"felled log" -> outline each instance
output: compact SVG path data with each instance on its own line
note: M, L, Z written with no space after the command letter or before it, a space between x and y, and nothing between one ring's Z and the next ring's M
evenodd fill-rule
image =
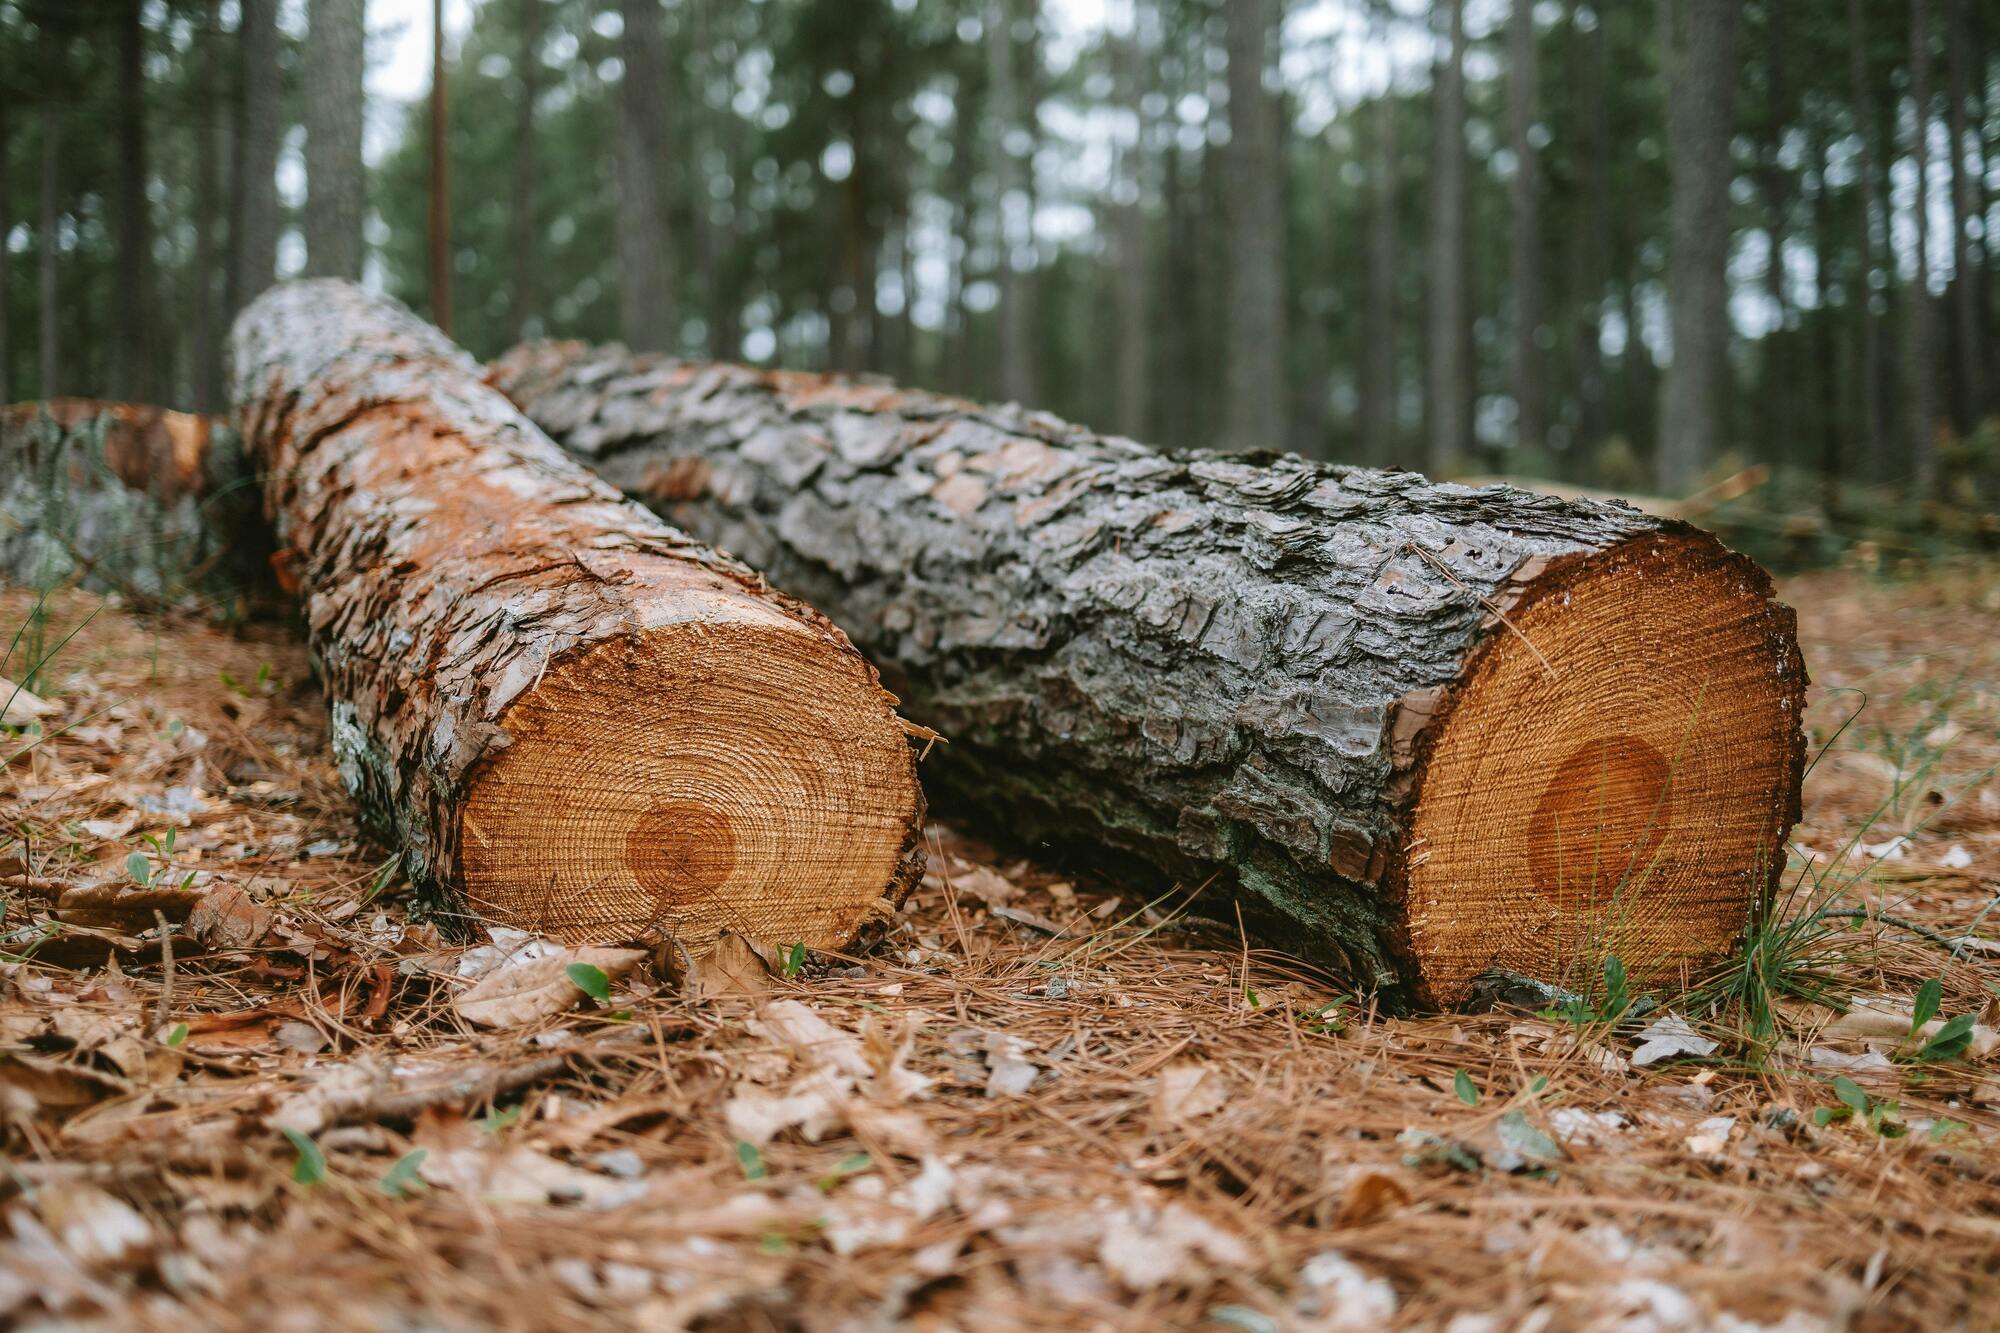
M234 395L288 572L302 592L311 647L332 707L332 748L343 779L372 821L403 848L403 868L420 886L453 891L485 918L584 944L668 935L697 948L725 927L772 944L831 948L849 941L885 898L898 903L920 872L922 802L911 744L873 670L829 620L622 497L566 456L479 377L478 366L430 325L349 283L323 280L281 285L239 316L231 336Z
M488 375L574 455L687 530L743 556L830 612L883 669L915 717L950 738L925 775L954 809L1071 856L1104 858L1127 877L1233 882L1275 940L1402 1004L1455 1005L1487 968L1587 984L1615 954L1635 977L1666 981L1714 962L1779 875L1784 837L1798 815L1805 677L1793 619L1762 570L1696 529L1626 508L1275 457L1170 456L1015 407L988 407L872 382L668 360L562 343L516 349Z
M256 535L257 490L247 474L238 437L227 421L137 404L61 399L0 407L0 575L27 586L47 588L72 581L93 591L118 593L139 604L237 611L244 595L269 582Z

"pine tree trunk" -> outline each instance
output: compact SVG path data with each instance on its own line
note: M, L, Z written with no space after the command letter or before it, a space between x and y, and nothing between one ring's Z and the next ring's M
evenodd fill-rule
M1874 279L1887 247L1886 220L1877 190L1878 177L1874 139L1875 118L1866 52L1866 33L1863 0L1847 0L1850 70L1849 98L1858 132L1857 196L1861 210L1862 264L1856 301L1861 329L1859 401L1865 474L1870 481L1882 481L1888 468L1883 385L1883 342L1880 317L1875 307Z
M193 226L195 242L190 319L191 404L197 413L210 413L217 409L220 386L220 323L218 301L224 297L219 287L216 235L221 210L222 114L214 105L202 105L195 129L195 189ZM218 0L204 0L196 43L201 77L208 88L221 88L225 83L217 53L221 42Z
M1445 0L1443 11L1447 31L1443 61L1434 70L1434 138L1427 257L1427 309L1429 470L1446 479L1458 470L1470 443L1471 390L1466 337L1468 324L1467 181L1463 60L1465 48L1463 0Z
M1022 85L1014 28L1017 11L1015 0L989 0L985 8L987 72L993 132L992 154L999 191L996 206L998 309L998 338L995 392L1008 401L1029 402L1036 397L1032 310L1029 283L1018 264L1034 245L1032 209L1033 131L1022 123ZM1017 134L1030 138L1029 151L1024 155L1012 141Z
M509 322L516 338L532 337L538 317L538 295L534 276L539 253L536 102L539 95L543 30L543 0L517 0L517 21L520 31L520 46L516 58L517 94L512 220L512 272Z
M547 344L516 349L489 372L560 443L626 491L819 600L873 656L921 720L948 736L925 775L956 809L1046 853L1104 866L1133 887L1232 881L1278 940L1400 1003L1455 1004L1489 967L1583 982L1612 949L1638 974L1666 979L1715 960L1776 880L1798 801L1804 676L1792 623L1761 570L1700 532L1616 506L1434 484L1412 474L1210 455L1169 456L1027 412L851 381Z
M240 310L272 283L276 272L277 204L275 177L281 124L276 0L241 0L239 24L241 96L237 105L232 224L230 231L231 268L230 309Z
M1396 282L1398 262L1398 164L1395 129L1396 103L1393 79L1375 100L1370 117L1371 158L1369 176L1368 259L1364 290L1361 402L1363 460L1374 466L1392 466L1400 461L1398 444L1397 321Z
M1225 8L1230 137L1224 162L1230 185L1227 208L1229 280L1223 440L1227 447L1243 450L1287 448L1283 265L1284 239L1282 132L1276 107L1263 82L1275 17L1271 0L1227 0Z
M1667 110L1670 175L1667 282L1672 351L1662 391L1660 435L1656 457L1659 486L1670 496L1693 490L1721 447L1725 436L1729 327L1725 270L1731 231L1729 221L1730 144L1739 59L1739 0L1661 0L1667 75Z
M1538 104L1534 0L1513 0L1509 21L1507 99L1510 144L1516 163L1510 190L1512 219L1511 282L1514 300L1513 391L1517 409L1516 442L1522 448L1541 449L1546 432L1542 398L1541 351L1539 340L1541 320L1541 238L1539 222L1539 153L1532 139Z
M453 892L484 918L582 943L670 936L698 948L726 927L767 943L844 946L887 899L899 903L921 867L921 802L911 745L873 671L833 625L742 566L660 522L573 463L478 378L478 367L433 328L351 284L317 281L281 286L244 312L231 334L234 394L287 570L302 592L309 639L333 711L332 748L343 778L372 822L395 840L416 883Z
M362 275L365 178L362 150L365 28L364 0L312 0L303 65L306 134L305 153L309 204L303 214L307 275L358 280Z
M62 310L59 274L60 248L59 226L62 212L63 119L59 99L64 93L69 42L59 11L47 16L38 53L43 65L37 240L38 258L38 352L40 396L46 400L59 396L63 379L59 317Z
M1573 361L1578 408L1576 438L1579 454L1588 467L1609 431L1609 398L1602 345L1602 313L1609 274L1605 239L1609 165L1609 132L1605 122L1606 46L1601 16L1584 32L1578 21L1578 0L1570 0L1567 20L1572 53L1570 72L1576 91L1580 160L1568 241L1570 305L1574 312Z
M1915 239L1915 275L1910 291L1910 318L1907 344L1910 405L1909 435L1911 491L1920 502L1938 498L1936 359L1936 305L1930 290L1929 257L1929 128L1931 113L1931 68L1928 0L1909 0L1909 50L1913 113L1912 155L1917 184L1912 207L1912 228Z
M1955 414L1962 434L1975 430L1987 405L1980 300L1981 284L1971 220L1984 216L1975 197L1974 173L1966 167L1967 133L1968 66L1973 56L1967 11L1970 0L1948 0L1947 60L1948 104L1947 113L1951 159L1950 185L1952 201L1954 268L1952 291L1955 322L1956 377Z
M1118 430L1135 438L1144 434L1150 397L1147 373L1149 340L1147 318L1148 271L1143 190L1148 121L1145 109L1144 48L1139 7L1135 3L1131 29L1117 45L1118 100L1134 119L1134 141L1119 146L1119 186L1126 196L1115 204L1116 267L1114 293L1118 329L1115 347L1116 421Z
M13 392L10 249L3 239L11 235L13 224L12 172L8 169L13 141L14 116L12 99L0 99L0 403L12 402Z
M112 341L111 391L117 396L145 402L158 397L153 375L157 321L153 309L153 277L144 90L144 36L141 0L121 0L115 13L117 63L116 134L118 160L114 209L116 265L120 310Z
M673 300L670 223L666 190L668 110L666 59L657 0L618 0L623 26L620 49L623 68L618 97L617 244L621 275L621 337L636 350L671 350L677 346L678 323Z

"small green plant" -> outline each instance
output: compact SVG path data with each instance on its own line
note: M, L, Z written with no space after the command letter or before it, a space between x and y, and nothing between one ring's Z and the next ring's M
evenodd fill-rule
M427 1155L428 1149L416 1148L398 1159L383 1176L377 1185L380 1191L392 1198L407 1198L424 1187L418 1172Z
M590 997L601 1004L609 1003L611 991L609 978L601 969L591 964L579 962L569 964L565 970L569 979Z
M1567 1023L1580 1028L1614 1023L1625 1017L1633 1007L1634 1001L1627 972L1621 960L1615 955L1606 956L1602 969L1603 987L1600 994L1583 994L1543 1010L1539 1015L1544 1021Z
M1351 996L1343 995L1334 1000L1307 1011L1302 1016L1306 1032L1321 1035L1338 1035L1345 1032L1348 1022L1345 1006L1353 1000Z
M1901 1058L1919 1064L1949 1061L1962 1057L1971 1045L1976 1014L1968 1012L1946 1020L1932 1036L1918 1045L1923 1030L1940 1012L1942 1005L1942 979L1932 977L1920 987L1913 1003L1911 1023Z
M164 837L151 834L143 835L141 840L151 848L151 855L136 851L128 855L126 862L127 874L141 887L168 887L176 868L173 863L177 832L175 828L169 828ZM178 887L185 889L191 886L197 874L190 870L182 879Z
M1898 1138L1907 1133L1907 1128L1899 1118L1899 1103L1893 1100L1872 1098L1852 1080L1844 1076L1836 1076L1832 1081L1832 1088L1839 1104L1815 1109L1812 1119L1815 1125L1822 1128L1848 1119L1857 1119L1873 1132L1885 1138Z
M327 1165L323 1152L313 1139L301 1132L290 1128L284 1128L282 1132L295 1148L297 1154L292 1171L293 1180L302 1185L310 1187L324 1182L327 1177Z
M873 1165L871 1156L863 1151L846 1156L816 1182L816 1187L823 1193L830 1193L840 1182L848 1177L871 1169Z
M759 1181L767 1178L768 1172L761 1153L755 1145L745 1140L739 1140L736 1145L736 1154L739 1166L746 1181Z
M517 1122L523 1114L523 1105L517 1104L504 1108L497 1108L475 1122L485 1132L490 1135L497 1135Z
M182 1021L173 1028L165 1039L165 1044L171 1048L179 1048L184 1044L189 1034L189 1025Z
M781 960L781 971L784 978L793 980L802 970L806 961L806 946L801 941L793 944L789 950L784 953Z
M370 903L382 893L393 880L401 865L402 853L395 853L379 867L368 889L360 900L363 905Z
M1454 1090L1459 1100L1467 1106L1478 1106L1480 1099L1480 1093L1467 1071L1461 1069L1455 1072L1453 1079Z

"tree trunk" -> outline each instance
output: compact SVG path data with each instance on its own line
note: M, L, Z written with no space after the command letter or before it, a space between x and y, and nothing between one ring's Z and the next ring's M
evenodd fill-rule
M454 250L451 241L448 118L443 0L433 0L431 32L431 76L429 99L427 174L427 292L430 318L448 337L453 329Z
M536 102L539 95L544 0L517 0L517 19L521 33L516 65L518 91L512 219L512 278L510 294L510 325L518 338L534 337L538 304L535 274L539 248L539 220L537 206L537 149Z
M239 26L241 89L235 138L234 206L230 240L233 260L230 304L232 311L242 309L273 281L275 274L277 231L276 167L281 129L276 0L241 0Z
M1887 247L1887 221L1878 197L1874 136L1875 117L1870 90L1863 0L1848 0L1850 101L1858 142L1857 197L1861 208L1862 264L1857 302L1861 327L1859 391L1866 477L1881 482L1887 469L1887 454L1883 385L1883 342L1874 281Z
M658 0L618 0L623 24L620 51L623 67L618 96L617 245L621 274L621 337L635 350L673 350L677 345L678 322L673 303L670 221L666 189L668 117L667 72Z
M237 437L227 422L148 406L74 399L15 404L0 411L0 574L28 586L45 587L73 578L90 591L121 594L134 604L192 608L228 606L269 583L253 490L244 484L245 467Z
M41 398L50 399L59 395L63 376L59 317L62 311L59 275L61 246L63 127L60 98L65 92L69 40L59 11L46 15L39 54L43 64L38 216L38 367Z
M359 279L362 273L365 176L362 149L364 90L365 0L312 0L303 65L306 132L305 151L309 204L303 215L308 275Z
M1271 0L1227 0L1225 7L1230 136L1224 160L1230 186L1227 208L1229 281L1223 443L1238 450L1289 448L1285 388L1284 284L1283 133L1276 105L1263 82L1275 20Z
M1446 479L1459 469L1470 442L1471 389L1466 337L1468 324L1467 175L1463 62L1465 49L1463 0L1445 0L1443 8L1448 31L1444 60L1434 69L1434 139L1427 257L1429 382L1428 393L1429 468L1433 476Z
M1637 973L1666 980L1721 955L1781 870L1803 760L1801 667L1790 611L1773 601L1767 576L1702 533L1616 506L1432 484L1417 475L1199 454L1173 458L1031 413L856 382L545 344L515 350L490 372L544 428L608 479L820 600L863 644L922 718L950 738L926 773L934 788L1016 838L1108 866L1124 881L1234 882L1283 942L1397 1003L1458 1003L1488 967L1587 983L1612 949Z
M12 174L9 169L14 127L13 99L0 98L0 403L12 402L13 396L10 249L6 242L13 228L13 207Z
M211 104L200 106L195 131L195 194L193 226L195 241L190 319L191 402L196 412L211 413L219 406L220 354L216 230L221 208L221 116ZM219 0L204 0L196 42L202 79L209 88L223 88L222 62L216 57L220 39Z
M1005 400L1030 403L1037 395L1032 301L1028 276L1022 269L1035 245L1032 210L1033 128L1022 123L1021 89L1014 29L1016 0L989 0L985 12L990 113L994 130L993 154L997 186L997 279L999 288L996 393ZM1027 138L1026 153L1014 141L1017 134Z
M1970 221L1983 216L1975 195L1974 173L1966 168L1967 139L1966 104L1969 94L1968 66L1972 59L1967 0L1948 0L1948 124L1951 161L1950 185L1952 200L1954 267L1952 290L1955 321L1956 378L1955 413L1961 434L1975 430L1986 407L1980 290L1982 285Z
M1510 188L1512 220L1511 281L1514 299L1513 391L1516 404L1516 443L1523 448L1542 448L1546 433L1542 396L1540 332L1541 316L1541 239L1539 223L1539 154L1532 137L1538 105L1534 0L1513 0L1508 29L1507 105L1510 143L1516 164Z
M1398 177L1395 86L1393 76L1374 101L1370 118L1372 156L1369 174L1368 260L1364 286L1362 378L1360 396L1363 460L1373 466L1391 466L1401 461L1398 444L1397 319L1396 279L1399 260ZM1384 40L1379 26L1374 34L1378 42Z
M1115 375L1117 401L1114 417L1119 431L1134 438L1145 434L1148 403L1148 272L1143 190L1147 132L1145 64L1140 11L1135 2L1130 30L1117 45L1118 102L1133 118L1133 140L1119 147L1119 188L1124 195L1115 202L1116 265L1114 294L1117 316Z
M113 210L116 254L115 268L120 310L112 340L110 386L115 395L145 402L158 396L153 376L157 322L153 310L153 273L147 160L142 0L122 0L115 12L117 59L116 139L118 162Z
M1602 345L1602 315L1609 272L1606 240L1610 152L1606 112L1607 56L1602 17L1593 13L1594 22L1586 33L1578 23L1578 0L1571 0L1568 12L1569 39L1572 46L1571 76L1576 90L1579 146L1578 178L1569 239L1569 303L1574 314L1573 357L1578 406L1576 440L1578 454L1589 467L1609 431L1609 398ZM1627 329L1628 339L1637 337L1637 329Z
M231 333L235 397L288 571L302 592L309 637L333 711L333 756L366 815L404 850L403 868L422 886L453 891L485 918L584 944L668 935L697 948L726 927L767 943L840 948L888 901L899 903L921 869L921 802L910 743L873 671L833 625L753 572L657 521L567 458L480 379L475 363L397 305L345 283L320 281L282 286L245 312Z
M1912 152L1917 181L1912 207L1912 223L1915 239L1915 275L1910 292L1909 336L1906 344L1909 360L1911 491L1920 502L1937 499L1938 485L1936 446L1937 408L1936 381L1936 307L1930 289L1929 258L1929 127L1931 112L1930 41L1927 0L1909 0L1909 54L1914 118Z
M1787 295L1785 248L1791 187L1780 156L1790 117L1784 68L1787 50L1783 5L1772 5L1764 17L1765 104L1759 175L1769 251L1764 272L1766 297L1775 312L1772 325L1762 338L1760 374L1762 398L1761 444L1765 463L1787 464L1799 461L1805 442L1796 426L1797 406L1787 391L1793 383L1786 351L1790 320L1790 302Z
M1739 0L1661 0L1666 68L1670 181L1667 285L1672 351L1662 391L1660 436L1656 457L1659 486L1670 496L1691 491L1719 451L1725 435L1729 329L1726 266L1731 230L1729 222L1730 144L1739 58Z

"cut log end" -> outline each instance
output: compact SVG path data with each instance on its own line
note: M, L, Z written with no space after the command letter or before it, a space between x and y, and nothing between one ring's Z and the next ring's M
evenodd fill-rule
M698 950L725 928L773 944L834 948L851 940L880 899L900 900L916 875L921 803L912 752L895 721L890 700L854 652L783 617L668 623L558 661L501 718L509 743L472 773L460 828L465 895L488 918L574 943L670 936Z
M1616 955L1638 980L1667 985L1714 962L1743 930L1748 910L1776 882L1785 834L1795 821L1804 747L1801 719L1806 681L1790 610L1774 600L1767 575L1704 534L1672 529L1544 570L1511 606L1427 742L1401 876L1408 906L1409 947L1425 1000L1448 1007L1465 1001L1475 977L1490 968L1596 986L1605 960Z

